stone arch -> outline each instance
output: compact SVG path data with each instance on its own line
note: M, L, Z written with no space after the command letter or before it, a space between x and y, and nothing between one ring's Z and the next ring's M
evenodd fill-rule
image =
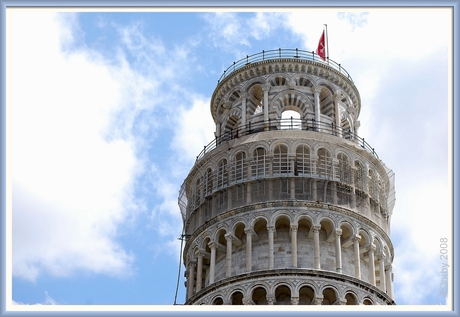
M274 286L274 290L275 300L277 305L291 305L291 299L292 293L291 286L287 283L283 282L275 284Z
M352 240L355 235L355 230L353 226L350 222L346 221L342 221L339 225L339 229L343 230L341 236L342 244L345 243L346 241L350 241L344 246L342 245L342 247L347 248L352 245Z
M299 305L310 305L314 304L315 294L315 290L313 286L309 284L301 284L298 291L299 297Z
M246 104L247 113L250 117L261 113L264 105L264 97L263 86L264 82L259 78L255 79L248 84L247 83L245 88L248 93Z
M370 233L365 229L364 228L360 228L356 231L358 231L358 234L361 238L360 242L360 246L362 246L369 245L372 241L372 237Z
M296 80L297 86L304 87L313 88L315 83L315 82L310 76L300 75L299 75L294 78Z
M263 284L257 284L252 288L251 293L251 298L253 302L257 305L266 305L268 304L267 299L267 291L269 288L267 285Z
M312 154L310 146L306 144L302 143L295 145L295 155L294 174L297 176L311 176L311 158Z
M376 254L379 254L383 252L383 243L380 238L376 234L373 238L373 242L372 242L376 247L376 251L375 249Z
M330 285L325 285L323 288L321 294L322 292L323 298L322 305L335 305L338 303L339 297L339 293L337 289L334 286Z
M223 137L226 139L230 139L239 137L239 130L241 119L241 111L238 109L233 109L227 114L226 119L223 120L224 125L223 134L221 131L221 137Z
M390 264L392 261L392 255L387 245L384 246L384 250L383 254L384 253L386 257L385 262L386 264Z
M206 168L206 172L204 174L204 181L203 181L205 196L209 196L213 191L214 189L214 181L213 183L214 177L214 173L211 167L210 166Z
M234 219L231 225L230 226L230 233L231 231L234 235L235 234L237 229L240 226L244 226L242 227L247 228L248 226L245 219L241 217L237 217L239 218Z
M266 147L261 144L261 145L257 146L253 151L252 162L253 160L252 169L252 177L257 179L258 178L264 178L269 176L269 162L268 158L269 152Z
M246 152L242 150L238 150L234 155L231 161L229 171L230 175L229 178L230 184L237 184L237 186L233 186L231 190L232 190L233 205L234 207L242 205L246 202L246 198L247 192L245 183L248 179L248 167L250 163L248 158Z
M290 168L288 158L288 154L289 148L287 144L283 143L279 143L275 144L272 152L273 154L273 160L272 167L273 175L275 176L279 176L283 174L287 174L290 172Z
M218 228L216 228L212 241L218 242L222 241L222 237L226 236L224 235L230 232L227 227L222 226ZM226 243L224 240L224 245L226 245Z
M363 305L374 305L374 304L370 297L367 296L363 298Z
M267 79L267 83L268 81L272 87L277 86L283 86L287 84L290 80L290 79L286 74L282 73L277 73L272 75Z
M244 291L243 291L240 289L236 289L231 292L229 300L231 303L231 305L243 305Z
M317 166L316 170L319 177L322 178L331 179L332 177L332 159L331 150L324 146L320 146L316 152L316 153L318 157Z
M353 291L349 290L345 291L345 296L344 296L346 303L346 305L358 305L358 297Z
M248 150L248 152L249 158L253 159L255 158L256 150L260 148L264 149L267 155L268 154L270 153L270 146L267 141L262 141L260 142L259 142L251 144Z
M305 118L308 113L313 114L314 112L314 107L310 99L300 91L290 89L292 90L283 91L274 96L270 104L271 108L275 111L278 119L280 119L282 112L287 110L291 110L295 111L299 113L301 118Z
M211 301L212 304L210 305L222 305L224 304L223 299L221 295L218 295L214 297Z
M229 102L233 103L241 98L241 96L243 92L242 87L238 86L230 90L227 94L227 98Z
M286 210L277 210L270 218L269 226L276 226L276 224L279 220L283 220L283 219L289 223L289 224L293 222L292 219L292 213Z
M321 90L319 95L320 103L320 113L322 116L321 120L324 120L325 117L329 119L331 123L332 122L335 122L335 116L334 93L334 88L330 87L329 85L324 83L320 83Z

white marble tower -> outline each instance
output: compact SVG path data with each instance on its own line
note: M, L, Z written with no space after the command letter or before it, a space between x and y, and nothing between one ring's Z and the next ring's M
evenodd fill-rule
M185 243L183 259L186 270L186 305L394 305L392 264L394 252L390 236L390 221L395 198L393 172L384 165L374 150L358 133L361 104L359 93L347 71L332 60L321 61L316 54L295 49L279 49L255 54L231 65L219 80L212 97L210 109L216 125L215 138L198 156L180 191L179 200L184 223Z

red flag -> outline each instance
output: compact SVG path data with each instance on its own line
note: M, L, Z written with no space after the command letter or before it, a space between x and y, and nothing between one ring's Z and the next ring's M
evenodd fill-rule
M323 32L320 38L316 52L325 62L326 59L325 40L324 31L324 29Z

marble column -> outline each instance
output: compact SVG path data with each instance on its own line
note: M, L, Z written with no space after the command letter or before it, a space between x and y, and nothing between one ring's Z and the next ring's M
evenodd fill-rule
M393 264L389 263L385 265L385 271L386 275L385 279L386 281L386 285L387 291L386 292L393 300L394 296L393 290L392 273L392 265Z
M273 269L274 267L274 237L275 227L273 226L268 226L270 227L267 227L268 232L269 256L269 269Z
M384 292L386 292L385 273L385 268L384 264L385 258L385 254L381 253L377 255L377 257L379 261L379 272L380 282L379 289L383 291Z
M249 228L248 230L248 228L244 230L246 235L246 270L247 272L251 272L252 270L252 242L253 230Z
M342 273L342 266L341 247L341 238L342 230L340 229L336 229L334 233L335 235L335 242L336 262L336 272L341 273Z
M269 129L268 124L269 118L268 99L268 94L271 87L270 83L265 83L262 87L262 89L264 93L263 110L264 114L264 118L265 126L266 124L265 130L267 130Z
M215 269L216 251L217 245L213 242L208 243L208 244L211 250L210 261L210 269L209 284L210 284L214 283L215 279Z
M315 120L316 125L315 130L318 131L318 128L316 127L319 127L321 121L320 119L321 115L320 110L320 95L321 89L320 87L316 87L314 88L313 88L315 104Z
M291 297L291 305L299 305L299 297L297 296L295 297Z
M315 269L319 269L321 268L320 261L320 255L319 236L319 232L321 228L320 226L315 226L313 227L314 239L314 257Z
M376 286L375 272L374 253L374 252L376 248L374 244L370 244L372 245L369 245L367 251L368 249L369 257L370 283L371 284L375 286Z
M313 201L317 201L317 181L316 179L312 179L311 181L312 187L312 199Z
M320 296L316 296L313 300L313 304L316 305L322 305L323 300L323 296L319 297Z
M245 127L247 123L247 118L246 120L247 115L247 111L246 107L247 101L248 93L244 92L241 94L242 102L242 109L241 113L242 117L242 123L243 127Z
M226 277L231 277L232 265L232 246L233 236L231 233L227 233L225 236L227 242L226 255Z
M195 286L194 283L196 266L196 262L192 261L189 264L189 275L187 281L187 299L189 299L194 293L193 291Z
M296 224L292 225L292 223L290 227L291 237L291 245L292 261L292 265L295 269L296 268L298 267L297 260L297 239L298 225Z
M197 254L197 277L196 288L196 292L198 292L201 290L202 286L202 272L203 266L202 268L203 262L203 256L205 254L201 251L200 250Z
M360 257L360 254L359 243L361 239L361 236L357 235L356 234L353 238L354 248L354 257L355 273L355 277L359 279L361 279Z

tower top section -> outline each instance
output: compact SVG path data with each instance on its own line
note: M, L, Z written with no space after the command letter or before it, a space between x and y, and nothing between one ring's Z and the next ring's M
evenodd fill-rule
M219 79L211 100L210 111L216 124L222 120L221 116L234 105L235 100L246 97L262 104L263 100L263 91L275 86L287 86L294 90L296 86L313 93L318 90L324 98L331 96L335 99L340 100L345 107L344 110L356 121L359 115L361 103L359 93L349 73L338 63L328 58L324 62L316 53L297 49L279 49L263 51L246 57L234 63L227 68Z

